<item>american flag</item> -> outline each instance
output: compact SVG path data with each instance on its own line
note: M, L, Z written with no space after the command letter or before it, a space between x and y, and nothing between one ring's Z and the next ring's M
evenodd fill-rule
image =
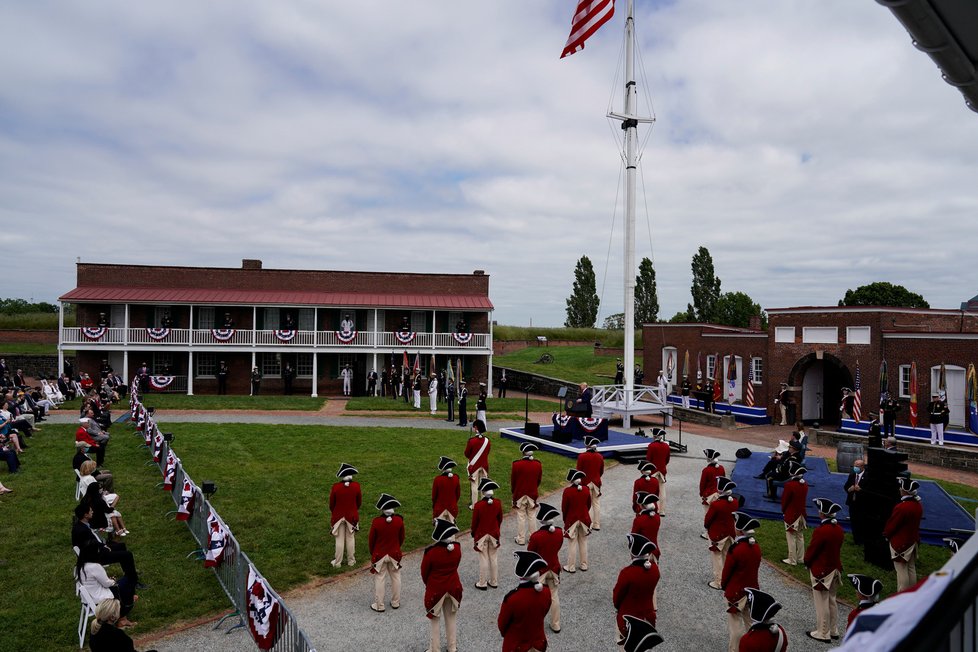
M854 397L852 413L853 418L858 424L861 420L861 377L859 364L857 360L856 369L854 391Z
M746 390L746 403L748 407L754 407L754 391L753 387L754 377L752 359L749 368Z
M570 34L562 52L561 58L571 55L584 48L585 41L614 15L614 0L580 0L573 18Z

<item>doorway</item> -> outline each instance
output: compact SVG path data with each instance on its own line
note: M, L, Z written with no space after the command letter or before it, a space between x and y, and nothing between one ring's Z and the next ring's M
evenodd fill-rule
M839 359L831 355L813 353L803 357L796 362L789 376L789 385L801 388L800 396L794 396L794 403L800 411L795 417L807 424L840 424L840 406L842 398L842 387L851 388L853 384L852 375Z
M945 365L946 391L946 400L949 411L949 425L963 427L966 421L965 399L966 377L966 369L955 365ZM932 392L936 392L939 385L940 366L933 366L931 370L931 384Z

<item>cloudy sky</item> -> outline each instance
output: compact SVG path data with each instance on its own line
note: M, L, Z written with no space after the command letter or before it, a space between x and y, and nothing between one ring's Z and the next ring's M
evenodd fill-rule
M3 2L0 10L0 240L6 265L3 295L49 301L73 287L75 258L90 262L239 266L242 258L260 258L268 268L489 272L496 319L505 324L561 325L577 259L587 254L596 268L602 316L622 310L619 130L604 115L621 104L620 55L624 8L575 55L559 61L576 0L430 0L419 2L313 0L174 2ZM689 303L690 259L700 245L710 248L724 291L745 291L763 306L834 305L847 289L881 279L905 285L937 307L952 307L978 293L972 265L978 248L978 119L886 8L874 2L847 0L637 0L643 95L649 94L656 120L643 152L636 253L654 259L664 319Z

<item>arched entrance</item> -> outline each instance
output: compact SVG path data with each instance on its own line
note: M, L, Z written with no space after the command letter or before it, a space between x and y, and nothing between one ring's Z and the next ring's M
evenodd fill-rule
M795 395L796 418L807 424L837 424L841 421L839 408L842 398L842 387L853 387L853 376L846 366L836 357L827 353L817 353L813 352L799 359L789 373L788 382L791 387L800 387L801 391Z

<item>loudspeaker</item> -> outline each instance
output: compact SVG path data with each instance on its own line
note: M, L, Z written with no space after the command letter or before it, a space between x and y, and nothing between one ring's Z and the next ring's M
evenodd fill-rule
M536 422L526 422L525 424L524 431L527 436L540 437L540 424Z

